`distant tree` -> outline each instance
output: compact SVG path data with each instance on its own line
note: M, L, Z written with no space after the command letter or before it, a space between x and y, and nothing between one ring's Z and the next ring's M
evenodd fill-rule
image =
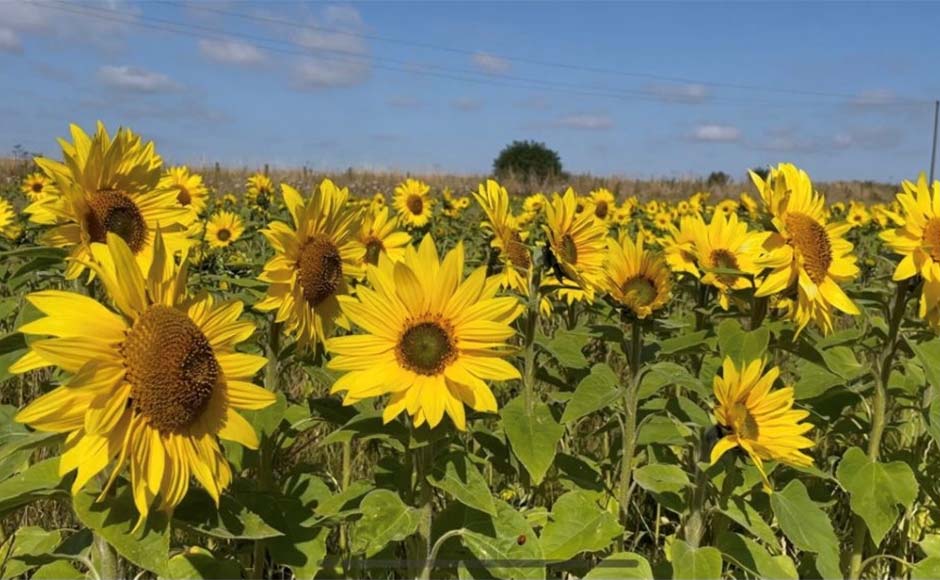
M514 175L528 178L535 177L541 180L562 175L563 171L559 154L542 143L531 141L514 141L500 152L493 164L493 170L495 175L500 178L510 175Z
M720 187L726 185L730 180L730 175L722 171L713 171L708 175L707 180L707 185L710 187Z

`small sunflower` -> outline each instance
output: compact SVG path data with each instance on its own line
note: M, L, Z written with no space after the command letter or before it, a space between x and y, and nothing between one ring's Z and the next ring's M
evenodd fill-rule
M386 207L386 199L384 194L380 193L375 193L373 196L369 205L369 210L373 215L377 214L379 210Z
M717 400L715 415L720 431L726 433L715 445L711 452L711 464L716 463L724 453L733 448L740 447L752 458L764 481L765 488L771 489L763 465L763 460L779 461L790 465L806 467L812 465L812 459L800 450L813 447L813 442L803 435L813 427L808 423L799 423L810 414L805 411L793 409L794 397L793 387L771 390L780 373L775 366L765 373L763 360L755 360L739 367L729 358L723 361L722 376L714 377L714 393Z
M846 216L846 221L854 228L868 225L871 221L871 214L865 206L864 204L852 203L849 208L848 212Z
M631 311L637 317L643 319L660 309L669 301L672 286L671 273L661 254L645 249L643 235L638 235L635 242L627 236L623 236L619 242L612 239L607 239L608 256L605 288L614 300Z
M892 251L903 256L893 275L895 281L905 280L919 274L926 280L940 281L940 181L936 181L930 186L925 175L921 174L917 184L905 180L902 184L903 191L896 196L901 208L900 227L881 232L881 237Z
M272 203L275 193L274 185L271 179L266 175L262 173L255 173L248 178L246 184L246 197L251 206L263 210L268 210Z
M409 178L397 186L394 191L393 205L402 222L406 227L421 228L427 225L431 217L432 201L428 195L430 187L421 181Z
M739 221L736 213L726 217L722 212L715 212L707 226L701 216L695 216L682 224L689 228L695 260L702 273L701 280L703 284L715 287L718 291L719 302L724 310L728 310L730 294L734 291L752 288L752 280L745 275L721 272L715 270L732 270L753 276L757 275L761 269L755 265L755 260L759 254L766 234L748 231L747 222Z
M616 199L613 193L605 188L600 188L590 193L591 203L591 207L595 217L599 220L606 223L610 221L614 215L616 210Z
M45 233L40 240L47 246L71 248L71 258L66 269L66 279L76 279L84 270L90 258L92 243L105 243L108 233L114 233L124 239L143 271L148 271L153 258L155 233L159 226L167 252L174 255L192 245L189 231L195 216L177 203L177 192L159 187L162 160L154 151L153 142L143 144L141 138L128 129L119 129L112 139L100 122L95 135L89 136L78 126L70 125L74 143L60 140L64 162L38 157L36 162L47 176L53 179L62 197L61 203L49 204L35 203L26 209L33 221L41 221L47 212L59 224Z
M551 203L545 207L546 223L543 227L553 256L566 276L579 285L579 289L565 288L559 291L569 303L578 300L593 301L596 288L603 284L607 231L606 226L595 218L592 212L576 213L577 197L570 187L563 196L554 195Z
M304 348L313 347L331 333L335 323L347 328L347 322L340 310L337 297L348 292L347 282L360 277L362 273L361 258L361 246L355 241L355 229L360 212L348 203L349 194L347 188L339 189L326 178L306 202L297 190L286 184L281 185L284 202L292 217L294 228L280 221L273 222L262 232L276 252L275 256L267 262L258 280L270 283L266 297L254 307L262 311L276 311L275 321L286 323L286 330L297 338L298 346Z
M31 202L35 202L50 196L58 196L58 192L52 179L40 172L35 172L28 175L24 180L21 186L21 190L24 194Z
M501 263L501 270L498 276L501 287L511 289L523 295L529 295L529 277L532 265L532 257L531 252L525 243L526 233L521 231L517 220L512 214L507 190L494 180L487 180L486 184L480 184L474 196L482 209L487 219L481 225L492 232L493 238L490 245L498 251L498 258Z
M715 205L714 211L717 213L721 213L727 216L737 213L739 206L740 205L738 201L731 199L726 199Z
M381 255L385 255L393 262L400 261L404 255L405 247L411 243L411 236L407 232L397 231L398 217L389 217L389 208L383 206L373 213L369 213L364 216L354 238L359 262L363 267L367 264L377 265Z
M851 228L849 224L828 224L825 217L825 199L814 191L809 176L791 164L782 164L772 170L766 181L751 171L751 177L761 194L775 230L765 239L762 256L756 260L757 266L771 270L755 292L758 297L782 293L796 302L790 311L800 331L812 320L826 335L832 331L832 306L849 315L859 315L858 309L839 285L855 278L859 272L851 243L844 239L844 234Z
M17 214L12 204L4 198L0 197L0 235L12 240L17 239L22 231L22 227L17 220Z
M210 248L222 248L227 247L237 240L241 236L244 231L244 224L241 218L237 214L223 210L212 215L209 219L206 229L206 238Z
M756 219L759 213L759 206L756 200L745 192L742 192L739 197L740 206L743 206L751 219Z
M485 267L479 267L464 279L464 252L462 243L440 260L432 238L428 234L417 249L409 245L402 261L395 263L381 257L378 266L369 266L367 277L371 287L358 286L356 298L342 297L343 312L365 333L333 338L327 341L327 348L333 355L327 367L344 373L333 385L331 393L346 391L344 405L387 394L391 397L382 413L386 424L405 410L411 416L416 427L426 423L432 428L438 425L446 412L458 429L466 430L465 405L480 412L497 412L497 402L486 382L520 379L519 370L504 359L509 352L507 342L515 333L510 323L523 311L516 297L496 297L499 285L487 277Z
M191 209L197 216L205 210L208 199L208 190L204 184L202 176L191 172L186 166L168 168L160 181L161 188L177 192L177 200L179 205Z
M9 369L17 374L52 365L72 374L63 385L36 399L19 412L15 419L40 431L68 433L58 469L61 476L77 469L71 492L76 495L95 475L113 465L107 489L127 465L134 501L143 523L158 496L161 510L171 511L185 496L193 476L217 502L233 476L218 439L234 441L255 449L259 442L253 426L236 410L265 408L276 400L274 394L251 383L253 376L267 363L263 357L236 352L235 346L255 333L254 323L239 320L244 305L237 301L216 303L209 294L190 298L186 293L186 268L177 265L157 232L153 263L145 277L129 246L118 236L109 232L106 244L93 244L91 267L103 284L117 312L88 296L51 289L27 295L27 300L46 316L20 327L20 333L52 337L32 341L30 351Z
M653 226L660 231L667 231L673 228L674 226L673 216L671 212L664 208L655 215L653 219Z

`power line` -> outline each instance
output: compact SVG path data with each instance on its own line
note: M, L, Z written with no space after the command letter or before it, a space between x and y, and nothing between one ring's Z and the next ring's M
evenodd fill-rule
M227 40L234 38L249 40L269 51L301 56L314 56L322 60L367 64L377 69L441 78L484 85L526 89L549 90L585 96L597 96L627 100L636 100L661 103L669 100L643 91L618 89L614 90L577 84L508 75L502 75L497 79L478 72L431 65L426 65L416 69L413 64L407 61L378 57L337 49L310 47L303 44L236 32L224 31L209 27L148 16L128 16L117 14L110 10L76 5L56 0L35 3L51 9L59 10L87 17L178 34L192 38L209 38ZM836 105L841 103L812 101L759 101L721 97L710 97L707 101L712 104L750 105L762 107ZM272 46L273 43L290 47ZM336 56L327 56L323 52Z
M723 82L648 73L541 60L518 56L490 53L486 54L508 61L539 66L654 80L671 83L698 85L713 87L797 95L857 100L858 95L845 93L840 93ZM289 20L260 15L253 15L210 7L203 4L186 5L190 9L257 22L265 22L300 29L312 30L371 40L471 56L479 54L480 51L416 41L412 41L353 31L311 24L305 24ZM903 96L899 101L909 101L913 103L926 103L930 101ZM179 6L181 2L173 0L155 0L155 3Z

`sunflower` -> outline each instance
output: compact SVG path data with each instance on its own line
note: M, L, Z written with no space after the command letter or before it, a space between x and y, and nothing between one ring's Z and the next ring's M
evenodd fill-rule
M925 175L921 174L917 184L907 181L902 182L903 191L896 196L901 208L900 227L882 232L881 237L892 251L904 257L894 271L893 279L897 281L908 279L919 274L926 280L940 281L940 181L935 181L929 186Z
M831 306L850 315L859 315L859 310L839 285L854 279L859 272L850 242L844 239L844 234L851 228L849 224L827 224L825 216L825 199L814 191L809 176L791 164L782 164L771 170L766 181L751 171L751 177L760 192L775 229L766 239L763 246L763 255L756 260L757 266L771 270L754 294L759 297L782 293L796 302L789 310L800 331L812 320L826 335L833 331Z
M747 222L739 221L736 213L726 217L722 212L715 212L707 226L700 216L691 217L683 226L690 228L691 246L697 265L703 272L701 283L715 287L718 291L719 302L724 310L728 310L730 294L734 291L752 288L752 280L743 275L721 272L715 270L732 270L755 276L761 271L755 262L767 234L748 231Z
M579 289L563 288L560 292L569 303L578 300L593 301L596 288L603 284L607 231L606 226L595 218L592 212L576 213L577 197L572 189L568 188L564 196L554 195L551 203L545 207L547 223L543 226L553 257L565 275L579 285Z
M590 191L591 207L595 217L605 223L609 222L614 215L616 210L616 200L614 194L605 188L600 188L591 192Z
M674 227L673 216L669 210L664 208L653 217L653 226L660 231L668 231Z
M240 301L216 303L210 295L186 296L186 266L177 267L159 232L155 235L153 264L145 276L125 240L109 232L106 244L92 244L89 266L96 272L117 312L82 294L53 290L31 293L26 299L45 316L20 327L22 334L52 337L31 341L30 350L9 369L16 374L51 365L71 374L63 385L36 399L17 414L16 420L44 432L68 433L59 465L60 477L77 469L71 492L76 495L96 474L114 465L104 493L128 464L134 501L143 523L158 496L162 510L171 511L184 497L193 476L217 502L233 476L218 439L234 441L253 449L259 444L254 428L236 410L265 408L276 400L274 394L251 383L252 377L266 364L264 357L236 352L235 346L256 332L252 322L238 320L244 307Z
M24 194L31 202L35 202L50 196L57 196L59 192L56 188L52 180L41 172L35 172L26 176L21 186L21 190Z
M379 192L374 194L369 205L370 212L374 215L378 213L381 209L386 207L386 200L385 195Z
M510 288L523 295L529 295L529 277L532 264L532 255L525 242L528 233L522 231L511 211L508 191L495 180L487 180L485 184L480 184L474 196L481 207L487 219L481 225L493 233L493 239L490 245L498 251L498 258L501 263L501 270L498 276L502 288Z
M717 404L714 412L721 432L727 433L716 443L711 452L711 464L716 463L724 453L733 448L740 447L750 456L761 474L766 489L771 489L763 464L763 460L780 461L789 465L806 467L812 465L812 459L800 450L813 447L813 442L803 435L813 427L808 423L799 423L809 415L808 411L793 410L794 394L792 386L770 391L779 375L779 368L773 367L764 374L764 360L754 360L738 368L730 357L723 361L722 376L715 376L713 386Z
M354 243L357 249L358 262L363 267L367 264L377 265L380 255L385 255L393 262L400 261L404 254L404 250L411 242L410 234L397 230L398 222L398 217L389 218L389 208L384 206L373 212L367 213L363 218L354 238Z
M674 273L687 273L697 278L702 278L698 263L698 258L695 248L695 240L694 233L696 216L681 217L679 228L673 227L664 244L665 261Z
M274 185L271 179L266 175L262 173L255 173L248 178L246 184L246 198L253 207L263 210L267 210L271 205L275 194Z
M18 223L16 211L11 203L0 196L0 235L12 240L17 239L22 231L22 226Z
M464 279L464 250L461 242L440 261L433 239L427 234L418 249L408 246L403 261L396 263L381 257L378 266L369 266L367 275L371 288L360 286L355 297L343 297L341 303L344 313L365 333L333 338L327 341L327 349L334 355L327 367L345 373L333 384L332 393L346 391L344 404L349 405L364 399L389 394L390 399L382 414L386 424L404 411L411 415L415 425L438 426L445 412L460 430L466 430L465 405L480 412L496 412L497 402L485 380L507 381L521 378L519 371L503 358L508 354L507 342L515 333L510 323L523 311L516 297L496 297L499 285L491 278L487 279L485 266L478 268Z
M757 219L759 212L759 206L756 200L745 192L742 192L739 197L740 206L743 206L751 219Z
M119 129L112 139L100 122L95 134L91 137L75 124L70 127L74 143L61 140L64 163L37 157L36 162L47 176L54 180L62 196L61 203L50 204L34 203L26 211L33 221L40 221L47 211L59 224L45 233L40 240L47 246L73 248L66 271L66 279L76 279L84 270L91 256L91 244L105 242L108 233L115 233L125 240L142 271L149 271L154 251L154 234L159 226L167 252L174 255L192 245L189 232L195 216L177 203L177 192L159 188L162 160L154 151L153 142L144 144L139 137L127 128Z
M740 204L738 201L730 199L726 199L715 205L714 211L717 213L721 213L727 216L734 214L736 214Z
M644 240L642 235L638 235L635 242L627 236L623 236L619 242L608 238L608 261L605 287L613 299L628 309L637 317L643 319L664 306L669 301L672 283L670 271L661 254L644 249Z
M238 239L244 231L244 224L241 218L237 214L222 210L212 215L209 220L206 229L206 238L209 244L210 248L222 248L227 247Z
M276 321L286 323L286 330L297 338L299 348L307 348L322 342L332 331L335 323L343 327L349 326L340 310L337 297L348 292L347 281L362 277L361 246L355 239L355 229L360 212L348 203L349 194L347 188L339 189L329 179L325 179L306 202L297 190L286 184L281 185L284 202L292 217L294 228L277 220L261 233L269 240L276 254L265 266L259 280L270 283L266 297L254 307L262 311L276 311Z
M428 224L431 216L432 202L428 194L430 187L421 181L409 178L397 186L394 191L393 206L401 218L402 223L407 227L420 228Z
M201 175L190 172L186 166L168 168L160 181L161 188L176 191L179 205L189 208L196 214L200 214L205 210L208 198L208 190L203 183L203 179Z

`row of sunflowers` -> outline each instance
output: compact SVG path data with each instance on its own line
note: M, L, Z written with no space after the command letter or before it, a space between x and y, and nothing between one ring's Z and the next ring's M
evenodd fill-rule
M14 201L0 201L1 319L9 331L0 341L0 577L505 578L934 577L940 575L940 461L940 182L904 182L895 200L828 203L804 171L788 163L751 176L753 192L717 201L704 192L680 200L638 199L602 189L514 197L494 179L463 195L406 178L388 200L382 192L358 197L326 178L310 193L255 173L240 195L212 190L187 167L166 168L154 145L124 127L112 136L100 123L92 135L73 125L58 160L39 156Z

